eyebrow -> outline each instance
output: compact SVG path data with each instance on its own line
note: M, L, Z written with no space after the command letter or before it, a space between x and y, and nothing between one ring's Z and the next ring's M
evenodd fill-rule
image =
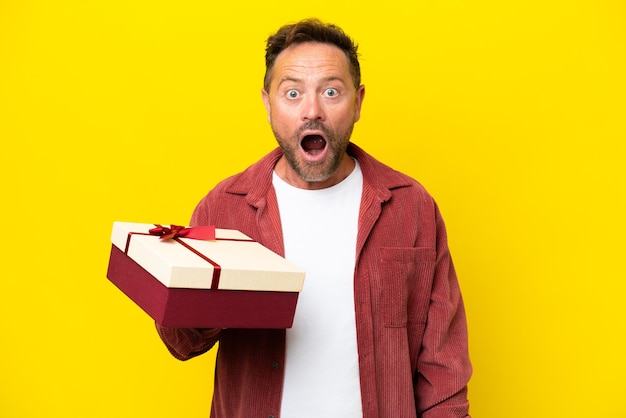
M295 78L291 77L284 77L280 79L277 85L277 87L280 87L283 83L288 82L298 83L302 82L302 79Z
M300 83L304 82L302 78L297 78L289 76L288 76L281 78L277 85L278 89L282 84L286 82ZM345 81L339 76L330 76L325 78L321 79L321 83L328 83L333 81L337 81L341 83L341 84L345 86Z

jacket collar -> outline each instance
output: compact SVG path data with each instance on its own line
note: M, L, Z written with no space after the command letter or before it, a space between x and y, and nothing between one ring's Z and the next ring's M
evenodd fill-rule
M371 188L378 201L382 202L387 201L391 196L391 190L402 187L406 187L411 185L409 178L377 160L355 144L349 143L347 153L359 162L363 175L364 185ZM227 193L246 195L247 202L256 207L262 205L272 184L272 178L273 168L282 155L280 148L276 148L242 173L226 190Z

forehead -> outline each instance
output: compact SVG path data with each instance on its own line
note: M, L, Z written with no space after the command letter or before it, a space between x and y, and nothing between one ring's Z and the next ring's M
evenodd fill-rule
M286 77L305 77L309 78L317 76L324 78L330 76L343 79L351 79L348 59L344 52L339 48L331 44L308 42L305 43L295 44L287 48L278 55L273 68L273 80L279 81Z

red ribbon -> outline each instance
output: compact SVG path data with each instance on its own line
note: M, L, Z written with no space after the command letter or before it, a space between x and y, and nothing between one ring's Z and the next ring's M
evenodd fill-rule
M215 226L208 226L186 227L175 225L171 225L169 228L155 223L156 227L149 230L149 234L159 236L162 240L172 239L180 237L202 240L216 240Z
M155 223L155 228L150 229L148 234L136 232L130 232L128 235L125 248L125 253L127 255L132 235L155 235L164 240L168 239L172 239L180 244L209 263L214 267L211 286L211 289L218 289L219 281L221 270L221 266L178 238L187 238L201 240L216 240L215 227L214 225L209 226L185 227L174 225L166 227Z

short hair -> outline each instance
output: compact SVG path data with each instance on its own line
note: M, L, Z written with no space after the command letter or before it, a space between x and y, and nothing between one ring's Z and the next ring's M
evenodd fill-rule
M335 46L342 50L348 59L352 78L355 88L359 87L361 83L360 66L358 58L358 45L339 27L333 24L325 23L317 19L305 19L293 24L284 25L274 34L268 37L266 44L266 52L265 56L266 68L264 80L264 89L269 92L270 83L272 75L272 70L278 55L283 51L292 45L309 42L314 42L330 44Z

